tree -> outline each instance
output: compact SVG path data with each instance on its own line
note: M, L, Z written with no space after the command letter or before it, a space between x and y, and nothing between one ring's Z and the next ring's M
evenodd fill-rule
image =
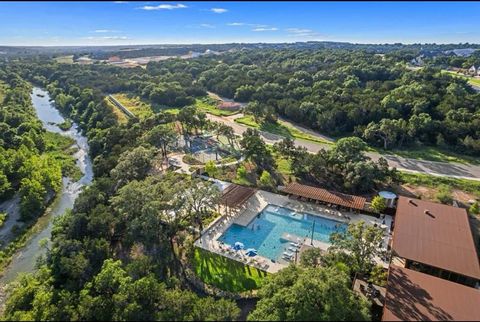
M260 173L264 170L269 170L275 168L275 163L273 158L270 152L266 147L265 142L261 138L258 131L254 129L248 128L243 134L240 144L242 147L245 158L255 163L257 167L257 172Z
M353 262L353 270L360 273L367 273L371 270L375 256L384 257L385 254L381 247L383 240L384 231L379 227L375 227L367 224L363 221L358 222L349 224L348 228L343 232L334 233L329 237L332 244L332 246L328 249L334 252L347 252L352 256Z
M407 133L407 124L405 120L399 119L397 120L393 119L383 119L378 123L373 122L369 123L363 134L364 138L373 142L375 138L380 138L383 143L383 148L387 150L390 145L396 144L400 147L403 143Z
M256 90L254 86L250 85L242 85L236 89L234 99L240 102L248 102L251 98L255 91Z
M146 135L146 141L151 144L151 145L161 149L162 158L163 157L167 159L169 149L173 144L177 142L178 137L177 133L173 130L171 126L167 125L158 125L151 129Z
M274 183L272 178L269 172L265 170L263 170L261 175L259 179L260 184L262 187L271 188L273 188L272 187Z
M367 150L367 145L364 141L357 137L347 137L338 140L333 148L331 152L336 158L344 162L355 162L364 161L366 158L363 152Z
M203 229L203 219L214 211L218 205L221 194L217 186L209 182L206 182L202 180L194 180L185 191L185 200L184 207L196 226L198 226L201 232Z
M375 265L371 271L370 274L368 281L372 283L380 286L385 287L387 283L388 272L387 271L383 266L379 265Z
M360 298L351 290L349 277L343 272L335 268L302 268L293 264L277 273L269 276L258 292L260 299L257 303L256 307L248 316L249 321L267 320L274 321L363 321L369 320L369 305L367 301Z
M152 148L147 148L140 146L132 150L129 150L121 154L117 164L111 172L112 177L120 184L123 184L129 181L137 179L143 179L147 174L150 169L152 160L155 152Z
M377 195L373 198L371 203L371 207L376 213L380 213L385 210L385 209L387 206L385 198L382 197Z
M211 160L205 164L205 170L210 177L215 178L215 177L218 173L219 170L218 169L215 163Z
M11 186L10 182L8 180L7 176L3 173L1 169L0 170L0 200L2 200L7 195L10 190Z
M226 137L231 148L233 151L235 148L235 139L236 139L234 131L232 127L226 124L222 123L218 123L217 133L218 135L222 135Z
M322 252L323 252L320 248L316 248L314 247L312 248L306 249L305 251L301 253L300 260L300 265L306 268L313 267L317 267L321 266L321 262Z
M245 112L246 112L252 115L256 123L259 123L261 119L261 118L265 116L265 110L263 106L257 101L253 101L253 102L248 103L245 108Z
M298 148L296 147L294 142L293 139L289 138L290 137L285 137L282 141L275 143L273 147L275 151L281 155L281 156L292 160L296 157L298 152Z

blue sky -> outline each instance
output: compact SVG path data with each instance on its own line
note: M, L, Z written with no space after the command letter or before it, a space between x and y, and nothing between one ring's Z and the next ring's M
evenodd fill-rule
M363 43L391 43L395 42L412 43L458 43L463 42L480 43L480 2L291 2L142 2L113 1L103 2L0 2L0 45L92 45L190 43L261 42L287 42L317 40L324 41L345 41Z

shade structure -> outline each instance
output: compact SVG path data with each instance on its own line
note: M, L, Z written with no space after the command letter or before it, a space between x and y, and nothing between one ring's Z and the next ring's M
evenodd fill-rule
M246 255L252 257L256 256L257 254L257 250L252 248L250 248L246 250Z
M244 244L240 242L235 242L233 249L238 250L242 249L244 248Z

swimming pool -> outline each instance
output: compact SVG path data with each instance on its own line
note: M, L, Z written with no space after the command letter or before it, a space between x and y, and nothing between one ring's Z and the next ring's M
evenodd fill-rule
M243 243L245 248L253 248L257 249L259 255L274 260L278 260L290 245L288 240L282 239L282 235L285 233L303 238L306 237L310 240L314 221L315 223L313 239L327 243L329 243L330 235L335 232L346 231L347 224L338 221L301 212L297 212L293 210L275 205L269 204L246 226L232 224L218 240L232 246L237 242Z

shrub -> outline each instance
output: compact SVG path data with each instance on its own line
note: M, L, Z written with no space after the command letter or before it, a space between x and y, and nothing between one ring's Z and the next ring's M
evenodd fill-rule
M8 214L3 212L0 212L0 228L3 227L4 223L8 216Z
M469 210L470 214L476 215L480 214L480 206L478 202L474 202L470 207Z
M264 169L259 179L260 183L260 184L262 187L271 188L273 185L273 181L271 176L269 172L265 170Z
M435 196L435 199L440 202L444 204L452 204L453 200L453 198L451 192L451 188L445 185L441 185L440 184L439 189Z
M386 208L386 199L380 196L375 196L372 201L371 203L371 207L375 212L380 213Z

